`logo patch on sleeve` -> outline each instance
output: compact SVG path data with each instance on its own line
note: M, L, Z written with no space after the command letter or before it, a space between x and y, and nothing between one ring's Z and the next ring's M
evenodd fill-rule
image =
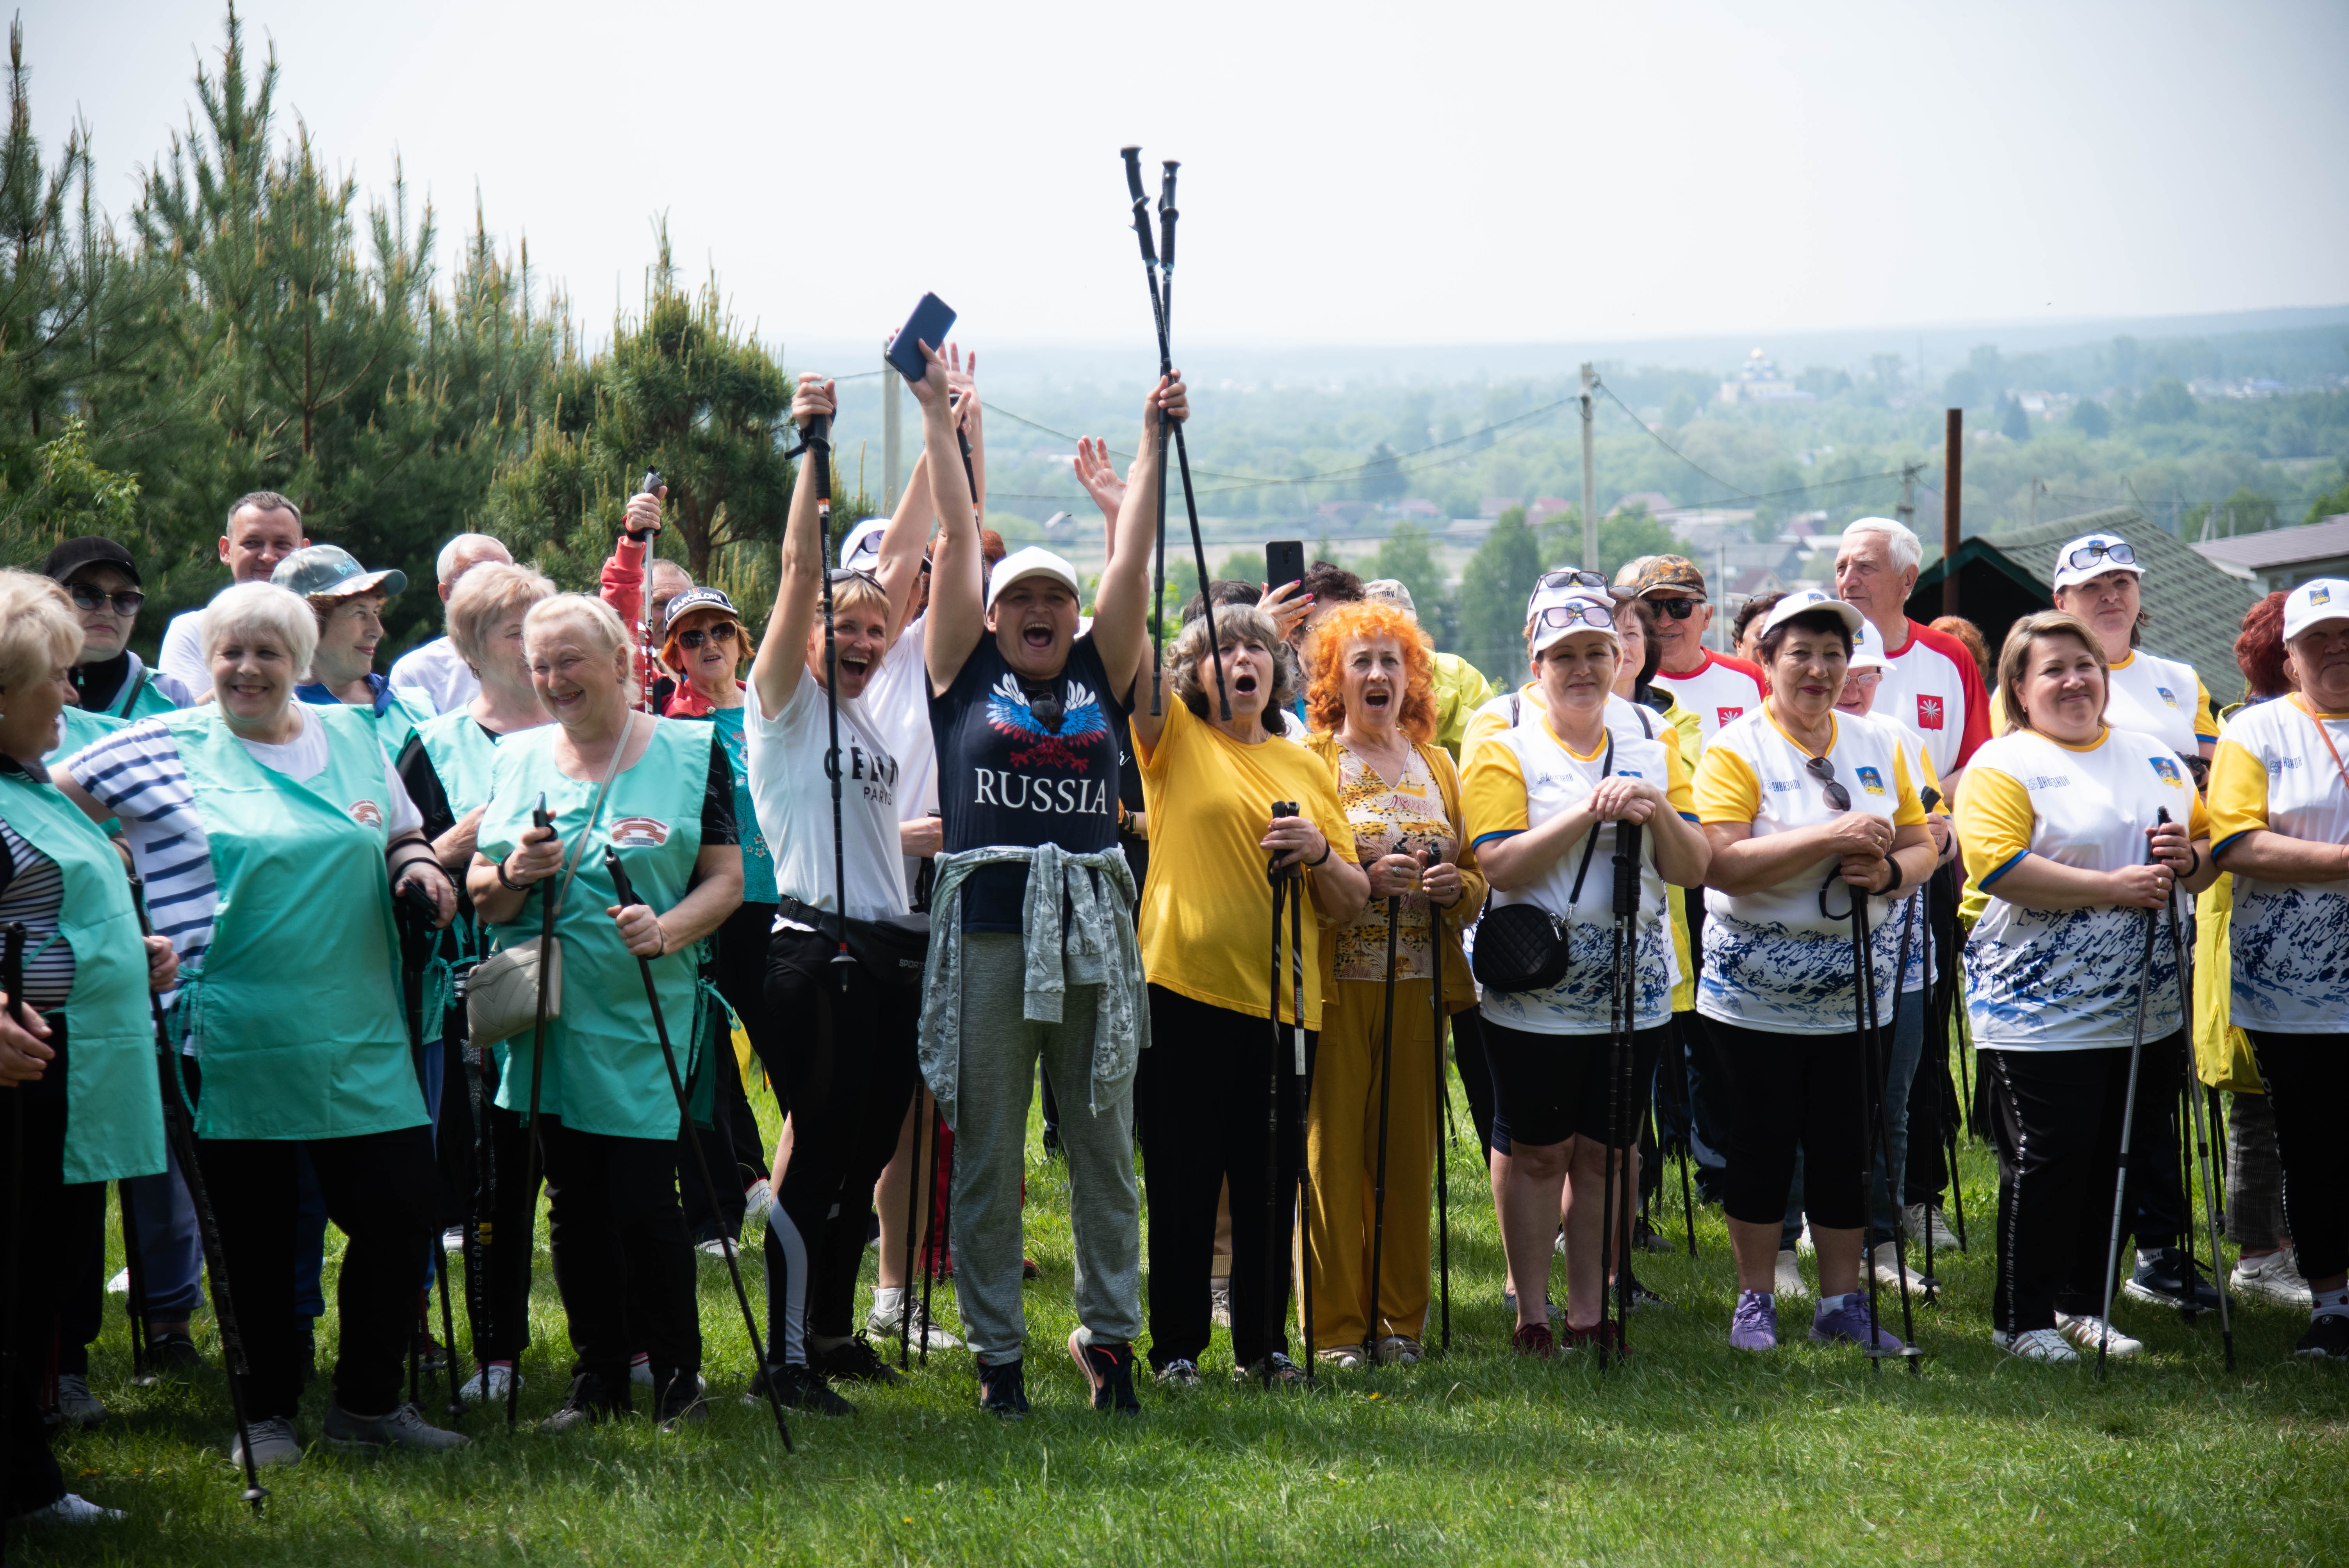
M1717 727L1724 727L1742 717L1744 711L1744 707L1718 707L1716 722Z
M1917 699L1918 725L1919 729L1941 730L1944 727L1944 703L1941 696L1920 694Z
M616 848L647 847L658 847L665 844L671 830L666 823L646 817L626 817L615 821L610 830L611 843Z
M2182 785L2182 776L2178 765L2169 758L2157 757L2148 759L2154 771L2165 783L2174 786Z
M1883 796L1887 791L1880 772L1873 767L1862 766L1856 769L1857 779L1866 793Z

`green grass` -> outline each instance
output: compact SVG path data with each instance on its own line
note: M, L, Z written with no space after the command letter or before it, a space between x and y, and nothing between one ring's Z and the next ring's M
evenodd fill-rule
M1643 1256L1640 1274L1672 1304L1633 1318L1634 1358L1601 1376L1580 1356L1537 1365L1507 1355L1497 1232L1475 1155L1454 1146L1454 1348L1422 1367L1325 1377L1320 1393L1272 1396L1231 1385L1220 1335L1204 1387L1173 1398L1147 1387L1139 1423L1095 1417L1061 1346L1071 1326L1065 1173L1030 1133L1028 1243L1044 1275L1029 1288L1030 1418L1005 1426L978 1413L968 1355L945 1353L902 1389L851 1392L862 1408L849 1418L794 1418L795 1456L781 1451L766 1411L740 1404L750 1355L722 1269L703 1264L700 1295L714 1415L705 1429L664 1438L640 1419L554 1439L476 1415L473 1448L454 1457L352 1457L317 1444L299 1467L268 1473L268 1516L257 1524L236 1501L224 1391L216 1375L148 1390L129 1387L123 1320L112 1312L92 1375L114 1420L58 1444L69 1486L132 1514L127 1524L12 1542L12 1562L222 1565L588 1562L603 1563L1167 1563L1710 1561L2289 1563L2349 1560L2349 1384L2339 1368L2292 1360L2301 1313L2249 1306L2237 1315L2238 1373L2222 1372L2218 1327L2139 1308L2118 1313L2148 1352L2099 1386L2087 1369L2010 1363L1988 1341L1991 1258L1982 1241L1995 1174L1986 1150L1969 1145L1962 1171L1976 1224L1973 1254L1950 1261L1944 1302L1921 1314L1922 1377L1802 1343L1761 1358L1725 1346L1733 1284L1719 1212L1699 1211L1699 1253ZM543 1251L523 1413L541 1416L558 1403L569 1352ZM316 1438L326 1393L313 1387L302 1431Z

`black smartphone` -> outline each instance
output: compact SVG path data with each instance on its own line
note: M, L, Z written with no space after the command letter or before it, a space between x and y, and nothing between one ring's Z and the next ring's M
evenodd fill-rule
M893 339L885 358L908 382L921 380L926 373L926 363L916 344L927 344L934 352L943 351L947 335L957 318L957 313L934 294L926 293Z
M1301 541L1273 541L1266 544L1266 587L1268 592L1276 591L1285 584L1300 582L1305 573L1304 547Z

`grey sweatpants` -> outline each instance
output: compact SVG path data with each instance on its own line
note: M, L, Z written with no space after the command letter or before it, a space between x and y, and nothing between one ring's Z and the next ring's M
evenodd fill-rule
M957 1091L951 1223L957 1307L970 1349L991 1365L1019 1359L1023 1343L1021 1185L1029 1111L1040 1055L1061 1110L1061 1139L1069 1161L1074 1255L1074 1300L1085 1343L1128 1344L1140 1334L1139 1191L1133 1161L1133 1078L1099 1086L1097 1115L1087 1109L1097 1099L1091 1081L1098 985L1069 985L1059 1024L1025 1020L1023 939L1013 934L974 933L963 937L961 1055Z

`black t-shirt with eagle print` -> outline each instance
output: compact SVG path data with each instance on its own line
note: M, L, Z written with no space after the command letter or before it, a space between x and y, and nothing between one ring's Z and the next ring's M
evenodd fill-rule
M1118 733L1128 718L1109 690L1108 679L1090 634L1075 640L1061 673L1050 681L1030 682L1010 668L992 634L982 634L950 689L931 698L930 712L938 766L938 794L946 851L1053 841L1072 851L1092 852L1116 845L1120 789ZM964 930L1017 934L1023 930L1025 865L980 868L963 886Z

